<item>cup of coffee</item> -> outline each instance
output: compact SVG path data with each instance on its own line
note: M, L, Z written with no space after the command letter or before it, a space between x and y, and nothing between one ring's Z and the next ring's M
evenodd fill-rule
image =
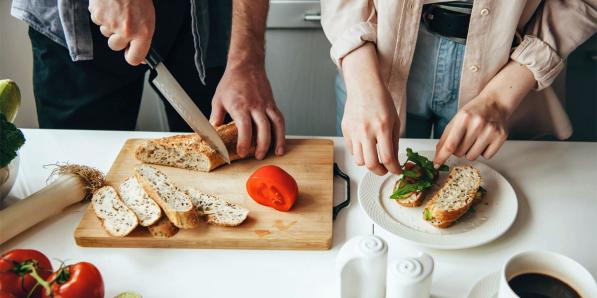
M583 266L571 259L565 256L556 253L544 251L527 251L513 256L505 263L500 272L500 277L498 298L588 298L597 297L597 285L594 278Z

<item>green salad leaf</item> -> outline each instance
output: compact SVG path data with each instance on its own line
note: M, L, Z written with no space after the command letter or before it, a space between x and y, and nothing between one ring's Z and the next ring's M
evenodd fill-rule
M424 210L424 214L425 220L430 221L432 219L432 215L430 210L426 208Z
M399 181L398 186L394 193L389 197L392 199L404 199L409 197L414 192L421 192L432 186L438 172L434 169L433 162L426 157L421 155L410 148L406 148L407 159L402 166L403 171L403 175L402 179L408 178L404 184ZM447 165L443 165L437 170L442 171L448 171L449 167ZM408 162L415 164L413 168L406 169L405 167Z

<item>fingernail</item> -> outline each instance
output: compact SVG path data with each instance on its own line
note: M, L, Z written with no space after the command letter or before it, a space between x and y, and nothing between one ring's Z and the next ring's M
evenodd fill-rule
M278 155L283 155L284 153L284 149L283 147L279 147L278 149L277 147L275 154Z
M436 163L434 163L434 169L438 170L440 167L440 165Z

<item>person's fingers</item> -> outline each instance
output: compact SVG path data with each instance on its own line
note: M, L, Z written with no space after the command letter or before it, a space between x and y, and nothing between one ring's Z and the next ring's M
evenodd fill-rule
M400 166L400 161L398 156L399 148L400 130L401 126L399 118L398 120L396 120L394 125L394 129L392 133L392 140L394 147L394 153L395 153L398 165L398 174L402 173L402 169Z
M251 114L253 120L256 126L257 138L257 144L255 153L255 157L259 160L263 159L269 150L269 147L271 143L271 129L269 119L263 111L253 111Z
M246 157L249 152L249 149L251 145L252 135L252 123L250 115L248 112L240 111L234 112L230 111L231 117L234 120L238 130L237 149L237 154L242 158Z
M354 155L352 140L351 141L350 135L346 134L345 133L343 138L345 143L345 147L348 151L351 154L349 155Z
M106 37L110 37L113 33L106 25L101 25L99 28L100 31L102 35Z
M363 155L364 161L366 166L369 170L377 175L383 175L387 173L387 169L381 165L379 161L376 143L374 139L370 139L365 141L366 142L361 143L363 151Z
M377 138L377 148L379 151L379 155L380 161L387 170L395 174L401 173L400 167L397 156L397 150L394 143L393 136L393 132L389 130L385 130L380 133Z
M151 39L143 39L137 38L130 41L130 44L128 50L125 54L126 61L131 65L135 66L141 64L145 59L149 51L151 44Z
M471 121L467 126L466 132L458 148L454 153L455 156L461 157L465 155L469 150L474 143L478 136L482 132L483 126L480 121Z
M275 137L275 155L283 155L285 150L285 123L284 118L281 112L276 108L272 108L270 109L266 109L266 113L272 123Z
M493 157L501 147L506 140L507 138L507 134L505 131L501 131L498 137L493 139L482 155L485 159L489 159Z
M491 141L492 134L491 129L490 127L486 127L481 133L478 137L473 145L466 154L466 159L473 161L477 159L486 149Z
M449 131L447 127L442 136L443 142L441 139L436 148L436 154L434 160L434 166L436 169L440 166L455 152L463 137L465 133L466 126L462 125L459 123L455 123L449 128Z
M354 159L357 166L362 166L365 164L363 156L363 150L361 145L362 144L357 141L353 141L352 144L352 150Z
M226 111L221 103L214 98L212 101L212 107L209 121L213 125L211 126L217 127L223 124L224 124L224 120L226 115Z
M108 40L108 44L109 48L115 51L120 51L126 48L129 44L129 40L116 33L109 36Z

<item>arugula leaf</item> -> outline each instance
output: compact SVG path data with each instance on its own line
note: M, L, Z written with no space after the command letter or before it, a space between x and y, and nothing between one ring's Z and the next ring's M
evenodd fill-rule
M438 170L441 171L449 171L449 167L446 165L444 164L440 166Z
M417 178L417 174L415 170L403 170L403 174L405 177L414 178L416 179Z
M430 187L431 187L432 183L430 181L424 180L420 180L413 184L406 183L403 187L398 188L391 196L392 199L400 199L400 198L404 199L403 195L409 195L414 192L420 192Z
M430 221L432 218L431 211L429 209L425 208L424 210L424 214L425 220Z

